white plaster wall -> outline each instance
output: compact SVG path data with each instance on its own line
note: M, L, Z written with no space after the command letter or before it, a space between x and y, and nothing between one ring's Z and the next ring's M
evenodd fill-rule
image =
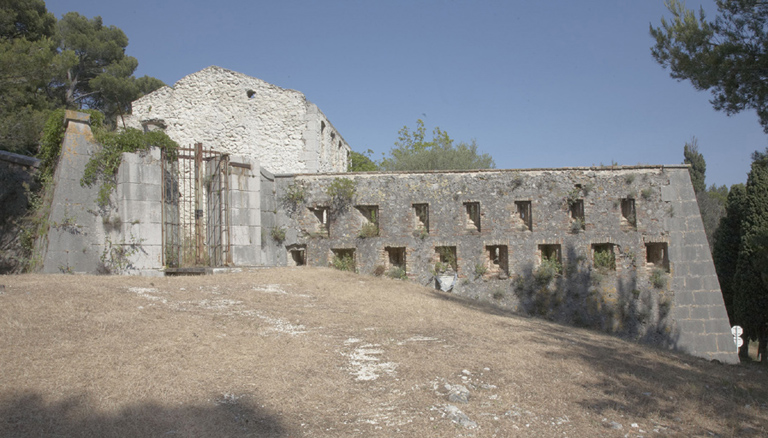
M281 88L256 78L215 66L211 66L181 79L172 87L164 87L133 102L131 116L126 117L126 125L141 129L147 122L160 121L165 127L166 133L183 147L190 147L198 142L220 151L254 158L265 168L276 173L346 172L349 147L321 112L301 92ZM326 128L320 137L321 120L325 122ZM331 144L330 135L335 134L335 144Z

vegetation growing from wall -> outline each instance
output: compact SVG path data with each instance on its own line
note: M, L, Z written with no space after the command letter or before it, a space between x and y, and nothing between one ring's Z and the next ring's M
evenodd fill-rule
M96 201L101 208L108 206L110 196L116 186L116 180L117 172L121 163L122 154L126 152L133 153L147 150L152 146L158 147L164 151L168 160L176 160L178 144L161 131L144 132L133 128L129 128L119 132L109 131L96 131L96 139L102 146L101 150L95 153L87 164L80 185L90 187L98 182L102 182Z
M326 193L330 198L335 210L344 210L350 206L354 199L356 194L356 183L352 179L339 177L334 179L328 187Z
M270 232L270 235L274 241L280 244L284 242L286 238L286 230L285 228L281 226L276 226L278 227L273 227Z
M331 264L334 268L339 270L346 271L355 272L355 267L354 256L347 254L337 254L332 258Z
M558 261L556 257L544 257L541 262L541 263L534 273L534 277L537 283L542 285L546 285L554 278L562 273L562 264Z

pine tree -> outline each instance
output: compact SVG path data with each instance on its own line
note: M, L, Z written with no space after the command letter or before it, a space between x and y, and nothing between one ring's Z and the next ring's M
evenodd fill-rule
M743 207L743 218L741 222L741 237L734 283L733 305L736 322L744 328L745 338L759 341L758 353L762 362L768 364L766 349L768 345L768 332L765 327L768 322L768 285L764 282L759 263L760 257L766 250L761 244L761 237L768 233L768 148L765 153L755 152L747 183Z
M733 306L734 286L734 281L741 237L741 224L746 194L746 187L742 184L732 185L727 198L726 209L726 215L721 218L719 225L714 235L713 257L722 293L731 324L735 324L735 319Z

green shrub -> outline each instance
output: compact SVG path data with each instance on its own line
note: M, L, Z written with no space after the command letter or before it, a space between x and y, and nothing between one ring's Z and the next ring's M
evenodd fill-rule
M283 227L279 226L277 227L273 227L270 232L270 236L279 244L285 241L286 237L286 229Z
M647 200L651 198L653 194L653 189L649 188L644 188L646 189L641 190L641 196L642 198Z
M285 203L295 206L303 203L306 197L306 190L302 183L295 181L287 187L283 199Z
M482 277L487 271L487 266L483 263L477 263L476 265L475 263L474 273L475 279Z
M650 281L654 288L658 289L662 289L666 287L668 279L666 272L662 269L656 267L651 274Z
M340 270L345 271L355 272L356 268L353 256L349 254L338 254L333 257L332 262L332 266L336 269Z
M577 218L572 221L571 226L571 232L575 234L575 233L579 233L580 231L584 230L585 226L585 222L582 218Z
M403 267L393 266L389 271L387 274L390 278L396 279L405 280L407 279L407 275L405 269L401 268Z
M362 227L359 233L358 232L358 237L363 238L369 238L378 236L379 232L378 226L374 223L365 223Z
M607 249L601 250L595 250L594 255L594 264L595 268L602 271L615 270L615 254L611 250Z
M334 206L339 209L346 208L353 200L356 194L356 185L354 181L348 178L335 178L328 187L326 192L331 199Z
M541 263L534 273L534 277L537 282L542 285L548 284L551 280L562 273L562 265L555 257L549 258L543 258Z
M102 145L102 149L94 154L86 165L84 174L80 182L82 186L90 187L101 180L101 185L96 202L101 207L106 207L109 202L109 198L116 185L116 177L122 158L122 153L127 152L132 153L147 150L152 146L156 146L163 150L168 160L175 160L177 156L178 144L161 131L144 132L133 128L128 128L119 132L96 131L96 140Z
M440 272L444 272L451 269L458 272L456 257L451 247L437 247L437 252L439 256L440 260L435 264L435 271L439 273Z

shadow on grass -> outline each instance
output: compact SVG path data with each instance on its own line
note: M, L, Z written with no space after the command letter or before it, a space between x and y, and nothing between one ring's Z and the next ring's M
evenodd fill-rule
M148 402L128 405L113 413L105 413L94 407L93 398L86 395L74 395L63 400L51 402L37 392L27 392L0 396L0 436L7 437L130 437L214 437L279 437L288 435L275 415L268 412L247 396L238 399L228 398L213 400L209 404L199 405L168 406L153 402Z
M584 385L595 396L577 402L585 408L600 414L616 411L634 417L658 421L673 431L684 424L687 434L693 427L697 436L728 436L759 437L768 436L768 389L764 384L765 374L761 367L754 365L729 366L659 349L637 354L626 350L626 345L619 341L592 338L584 334L569 332L564 329L536 334L533 339L539 342L559 345L557 350L544 353L553 360L560 360L564 357L577 358L594 370L592 381ZM708 429L685 417L693 412L698 416L712 419Z

